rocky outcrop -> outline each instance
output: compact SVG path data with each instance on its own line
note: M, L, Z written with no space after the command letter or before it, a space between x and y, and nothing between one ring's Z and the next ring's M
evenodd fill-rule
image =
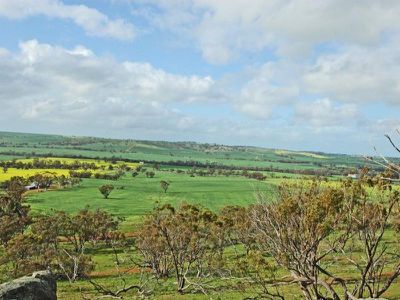
M41 271L33 273L31 276L25 276L9 282L0 285L0 300L53 300L57 299L56 290L56 281L52 275L49 271Z

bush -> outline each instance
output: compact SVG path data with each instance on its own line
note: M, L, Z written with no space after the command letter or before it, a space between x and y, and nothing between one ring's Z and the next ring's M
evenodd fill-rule
M109 199L108 198L110 194L114 188L114 186L109 184L105 184L107 185L103 185L99 187L100 194L101 193L104 197L105 199Z

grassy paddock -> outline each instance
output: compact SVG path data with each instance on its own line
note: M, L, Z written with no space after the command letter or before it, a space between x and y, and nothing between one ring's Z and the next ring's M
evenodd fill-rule
M88 205L93 209L101 208L117 216L126 217L127 221L138 220L142 216L148 214L157 203L170 203L174 205L178 205L183 202L199 204L213 210L217 210L227 205L237 205L246 206L254 202L254 195L256 191L272 192L275 187L271 184L241 177L227 177L223 176L207 177L191 177L186 174L176 174L168 172L156 172L155 178L146 178L143 173L134 178L128 173L124 177L117 181L94 179L84 179L80 186L41 193L32 192L27 200L35 213L42 213L49 212L54 209L62 209L69 213L74 213ZM103 184L113 184L115 188L108 199L104 199L97 188ZM167 193L163 192L160 186L160 180L169 180L171 183Z

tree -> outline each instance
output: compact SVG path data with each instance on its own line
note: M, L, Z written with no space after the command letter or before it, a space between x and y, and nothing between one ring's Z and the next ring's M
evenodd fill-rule
M161 183L160 184L161 188L164 192L165 193L166 193L169 187L170 183L171 182L163 180L159 182Z
M155 176L155 172L151 171L146 171L145 176L148 178L153 178Z
M169 276L170 272L175 274L178 292L182 293L191 286L199 288L204 292L201 283L195 281L201 281L201 279L207 277L207 270L210 264L209 256L214 254L211 250L211 225L216 219L216 215L210 211L194 205L185 204L176 209L170 205L166 205L155 208L152 214L145 220L138 233L137 241L136 245L142 255L144 260L152 270L160 276Z
M18 177L13 177L7 184L6 190L4 194L0 194L0 241L3 245L7 245L10 239L16 234L22 232L25 228L30 223L30 219L29 215L30 207L24 204L23 193L25 192L23 179Z
M5 250L5 262L12 264L12 268L13 276L19 276L27 274L39 269L45 269L49 268L57 275L67 279L72 282L79 278L85 278L89 272L93 270L94 264L91 257L87 252L87 249L90 244L94 247L100 242L108 244L111 238L118 236L117 231L120 220L101 210L91 211L86 207L75 215L69 215L64 212L56 212L51 215L43 215L34 220L30 231L18 234L11 239Z
M116 178L117 179L122 178L120 177L124 176L125 172L123 168L118 168L115 174Z
M282 282L279 281L279 270L275 263L270 261L270 257L263 255L262 251L256 250L248 251L245 256L240 256L236 258L234 269L237 275L242 277L243 281L238 283L237 287L247 293L251 292L256 294L257 296L253 298L246 298L249 299L278 299L285 300L284 293L280 290Z
M114 188L114 186L110 184L106 184L99 187L100 194L101 193L104 197L105 199L109 199L108 198L110 194Z
M140 298L149 297L153 288L149 286L152 275L148 270L148 268L137 264L137 258L136 253L131 255L125 250L129 249L130 243L121 232L111 232L109 235L109 242L113 255L113 264L115 267L116 274L112 286L104 284L89 277L88 280L92 285L97 293L101 295L99 298L106 298L125 299L124 294L133 292ZM140 274L139 278L132 278L131 268L127 269L124 267L132 263L140 270ZM158 280L153 283L159 285Z
M56 177L55 173L49 172L45 172L43 173L39 173L32 176L30 178L31 181L35 182L36 186L38 190L38 192L40 188L45 189L45 192L51 186Z
M56 179L58 183L60 188L64 188L66 186L71 183L71 179L70 178L65 176L66 175L60 175L62 176L58 176Z
M381 155L379 155L383 160L384 161L380 161L380 160L370 156L365 157L365 159L374 163L380 166L380 167L384 167L385 171L390 172L385 174L386 175L397 175L397 179L398 178L400 177L400 165L394 163L390 160ZM393 148L399 153L400 153L400 147L393 141L392 137L387 134L385 136L388 140ZM400 136L400 130L397 130L397 132ZM390 177L388 177L382 176L385 177L383 178L390 179Z
M136 171L133 171L131 175L133 176L131 177L135 177L139 175L140 174Z
M3 169L3 173L7 173L8 171L8 166L4 165L2 169Z
M361 181L344 180L340 186L328 186L319 181L292 185L283 184L279 189L277 202L262 202L251 209L251 219L256 237L258 251L264 256L272 256L278 265L289 271L292 278L291 282L298 285L306 299L357 299L367 297L377 299L388 289L396 278L400 276L400 261L396 250L399 246L399 239L396 240L394 245L386 242L383 237L387 229L393 226L394 208L399 202L399 192L391 188L390 184L378 178L369 178L364 175ZM346 260L349 265L354 265L360 276L350 281L337 273L341 266L337 263ZM391 274L387 278L384 274Z
M351 294L361 299L366 296L373 298L379 298L388 290L396 278L400 277L400 256L397 250L400 246L399 236L393 241L386 241L385 235L389 228L396 230L396 218L399 218L398 208L400 200L400 195L398 191L392 188L392 184L380 176L373 178L368 178L365 171L362 180L368 184L370 190L360 200L355 206L354 212L351 219L353 224L352 231L354 234L349 243L347 253L355 252L359 248L363 250L361 256L352 256L348 257L348 262L352 265L359 274L359 279L355 289ZM372 195L372 202L369 195Z
M253 207L251 214L253 222L257 235L257 241L261 251L274 257L278 264L289 271L294 281L298 284L306 299L323 299L325 285L330 290L333 299L338 299L337 294L328 283L322 280L320 275L327 272L320 261L327 255L336 249L338 242L342 240L341 233L337 236L330 246L323 247L323 241L331 237L335 229L339 229L342 217L341 209L343 205L344 195L337 190L323 188L319 182L315 181L307 187L306 183L295 185L281 185L278 192L278 201L271 203L263 203Z
M213 240L215 245L214 247L217 251L224 252L225 247L232 246L234 249L237 256L240 256L241 251L237 249L237 245L243 246L247 253L254 247L255 240L251 231L252 230L251 221L249 217L249 210L243 207L237 206L226 206L221 209L217 219L213 226Z
M75 177L71 177L70 180L70 184L71 186L80 185L82 182L82 178Z

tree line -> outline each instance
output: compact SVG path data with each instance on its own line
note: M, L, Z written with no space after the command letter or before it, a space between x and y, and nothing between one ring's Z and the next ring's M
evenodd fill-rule
M132 170L132 168L126 164L121 164L117 166L112 165L116 163L116 161L110 161L110 164L107 166L97 164L93 162L88 162L76 160L69 162L58 160L34 158L32 161L23 161L14 159L9 161L0 161L0 168L6 169L10 168L23 169L27 170L30 169L65 169L77 171L78 170L107 170L122 169L128 171Z
M205 169L210 168L229 170L242 170L262 172L269 172L286 173L303 175L322 176L345 175L353 172L355 165L353 168L332 166L319 167L315 169L312 168L308 169L296 169L276 167L272 165L259 167L255 166L238 166L222 164L217 162L203 162L191 160L168 160L161 163L165 166L192 167ZM100 156L91 157L80 155L63 154L64 158L81 159L88 159L103 160L112 163L119 161L124 162L138 163L141 162L150 165L160 164L160 161L150 160L145 160L129 159L121 157L98 157ZM47 153L24 153L13 151L7 151L3 152L0 152L0 154L7 155L29 156L38 157L57 157L57 155L51 152ZM383 172L384 168L377 166L375 169Z

